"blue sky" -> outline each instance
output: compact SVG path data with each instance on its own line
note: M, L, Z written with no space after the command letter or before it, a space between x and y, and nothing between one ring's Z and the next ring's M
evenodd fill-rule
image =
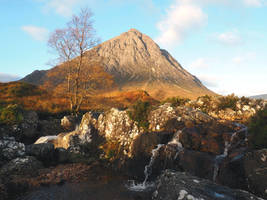
M218 93L223 94L251 95L267 93L267 0L136 0L8 0L0 0L0 22L1 26L0 37L0 81L14 80L18 77L22 77L37 69L48 69L53 67L49 64L56 56L50 53L46 42L50 32L57 28L64 27L74 13L78 13L80 8L86 6L90 8L94 14L95 28L99 37L104 41L120 34L131 28L135 28L151 37L163 48L168 50L186 70L195 75L209 88Z

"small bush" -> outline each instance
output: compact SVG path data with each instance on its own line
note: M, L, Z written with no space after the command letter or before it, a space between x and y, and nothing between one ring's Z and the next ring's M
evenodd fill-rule
M249 104L251 100L252 99L250 99L246 97L242 96L240 99L241 103L244 105L249 105Z
M228 108L233 109L231 110L236 110L237 108L236 109L236 104L239 99L238 97L233 94L223 97L220 97L219 100L218 106L218 110L224 110Z
M203 95L205 96L198 97L197 101L199 101L203 102L203 103L200 108L202 112L207 113L212 110L212 97L208 95Z
M12 105L8 105L7 107L1 107L0 110L0 123L8 124L12 124L21 122L23 119L22 109L16 104Z
M182 106L186 104L186 103L190 101L191 100L187 98L175 97L171 97L173 98L168 98L162 102L162 104L167 103L171 103L172 108L173 107Z
M151 104L149 102L137 101L132 107L130 111L128 111L128 114L131 119L137 122L137 124L139 128L142 127L146 130L148 129L149 125L148 119L148 115L151 109Z
M267 106L264 106L266 107L262 110L259 110L251 119L248 128L249 128L250 138L250 144L252 147L253 148L258 149L267 148Z

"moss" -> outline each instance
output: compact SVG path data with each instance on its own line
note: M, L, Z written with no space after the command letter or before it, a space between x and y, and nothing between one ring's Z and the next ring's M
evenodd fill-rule
M249 128L250 138L250 144L252 148L256 149L260 149L267 148L267 106L265 106L265 108L261 110L259 110L251 119L248 128Z
M139 128L142 127L146 130L148 129L149 125L148 119L148 115L152 108L151 104L149 102L137 101L128 112L127 112L129 116L132 120L136 121Z
M13 104L5 107L0 107L0 123L7 124L11 124L20 123L23 119L23 111L20 106L16 105L18 104Z

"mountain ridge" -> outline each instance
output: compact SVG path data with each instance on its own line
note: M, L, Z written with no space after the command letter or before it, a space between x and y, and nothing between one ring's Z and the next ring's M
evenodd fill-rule
M262 94L258 95L250 96L250 98L258 99L262 99L267 100L267 94Z
M211 95L215 94L204 86L198 78L192 75L181 66L166 50L162 49L148 36L135 29L131 29L127 32L125 32L118 36L104 42L86 52L87 61L90 63L100 63L104 70L106 72L112 75L117 86L121 91L138 90L142 89L148 92L152 96L158 99L174 96L182 96L191 98L195 98L198 96L207 94ZM26 76L22 81L28 82L35 79L32 76L36 76L36 71L35 74ZM45 77L49 71L38 73L41 77L37 80L44 80L48 77ZM37 83L31 82L29 82L35 84Z

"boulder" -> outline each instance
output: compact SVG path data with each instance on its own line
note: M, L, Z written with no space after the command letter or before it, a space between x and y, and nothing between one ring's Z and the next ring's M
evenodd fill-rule
M55 152L54 145L50 143L43 143L39 144L34 144L26 146L26 152L28 155L36 157L36 158L44 163L44 165L48 166L50 164L56 161L56 157Z
M16 142L14 137L2 137L4 138L0 139L0 166L8 161L9 161L15 158L24 156L25 154L25 145L22 143Z
M75 130L77 123L77 117L76 117L72 115L67 115L69 116L64 116L61 120L61 125L64 129L64 130L68 131L72 131Z
M249 152L247 152L244 156L243 166L245 171L245 175L248 181L248 185L249 191L250 191L263 197L267 199L267 153L267 149L263 149L261 150L257 150Z
M39 161L34 157L30 156L26 156L26 157L17 158L12 160L3 166L0 170L0 176L19 175L32 175L35 173L37 173L37 169L38 170L44 167L43 166L41 162Z
M152 200L213 200L260 200L261 198L242 190L236 190L226 187L218 185L208 180L198 178L194 176L187 174L183 172L177 172L169 170L165 170L162 174L158 179L156 183L156 188L152 196Z
M117 109L113 108L111 110L105 113L100 115L97 122L97 128L99 132L99 134L103 136L107 141L107 142L112 143L117 146L122 154L122 156L131 157L133 156L133 142L140 134L144 132L144 130L143 129L139 129L136 122L130 119L130 118L127 113L127 111L121 111ZM107 151L109 151L108 148Z

